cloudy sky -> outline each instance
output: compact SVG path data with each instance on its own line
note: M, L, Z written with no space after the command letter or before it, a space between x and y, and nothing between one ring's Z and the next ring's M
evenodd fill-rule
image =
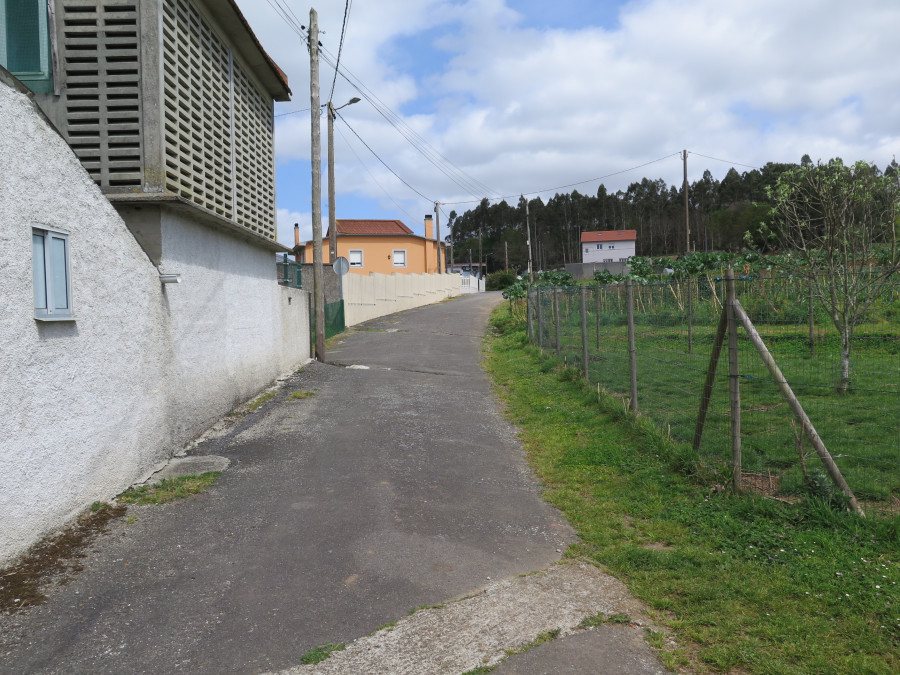
M546 200L557 187L587 181L576 188L594 195L600 182L613 191L645 176L680 184L682 177L681 149L687 149L690 181L709 169L720 179L732 165L740 171L772 161L798 162L804 153L818 159L868 160L884 167L900 150L900 2L893 0L408 0L352 0L341 56L341 67L361 91L339 75L332 99L337 106L358 95L364 100L341 111L335 126L337 218L397 218L421 233L423 217L440 200L442 223L451 209L462 212L484 197L538 193ZM289 77L294 101L276 104L279 240L291 246L293 222L300 222L304 241L311 233L309 56L304 44L275 7L289 7L302 25L308 25L310 5L293 0L237 0L262 44ZM346 0L315 0L323 48L333 63L339 47ZM321 65L322 102L327 102L335 72L325 61ZM327 120L321 116L323 153ZM327 225L327 201L323 198L322 212Z

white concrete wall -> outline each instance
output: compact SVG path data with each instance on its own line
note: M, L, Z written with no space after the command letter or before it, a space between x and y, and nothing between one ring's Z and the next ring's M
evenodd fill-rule
M271 252L232 236L193 222L187 217L164 209L161 215L162 254L160 270L181 275L181 284L167 286L165 291L174 371L169 403L176 436L182 443L199 434L221 415L309 357L308 292L277 286L275 259ZM287 344L283 339L286 332L292 337ZM285 324L295 326L294 330L286 330Z
M370 272L369 276L350 274L343 276L343 286L345 317L345 324L349 326L396 312L435 303L460 294L460 276L456 274L399 274L385 275Z
M145 477L228 410L309 358L308 292L276 285L274 255L249 243L170 214L162 218L163 271L182 274L182 284L162 286L158 271L71 151L27 97L0 79L0 373L0 565L6 562L98 500L107 500ZM34 320L31 228L37 225L69 232L73 321L45 323Z

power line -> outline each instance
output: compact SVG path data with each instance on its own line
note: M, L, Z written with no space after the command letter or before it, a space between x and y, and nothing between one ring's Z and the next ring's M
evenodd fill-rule
M731 161L717 158L705 155L693 151L689 151L688 150L689 154L724 163L756 170L759 170L759 167L753 166L746 164Z
M346 0L345 4L343 20L338 52L334 70L334 76L328 100L332 101L334 91L343 47L345 33L347 25L350 8L352 4L352 0Z
M673 157L680 156L681 153L675 153L625 169L594 178L551 188L528 192L522 192L510 195L488 199L488 201L496 201L529 195L536 195L548 192L553 192L567 188L594 182L629 172ZM473 201L465 201L446 203L446 205L454 205L478 203L482 200L475 200Z
M381 158L359 135L346 121L340 113L335 113L348 127L351 131L380 162L399 180L411 190L427 201L434 202L435 200L428 197L423 194L411 185L401 177L389 166Z
M278 117L283 116L295 114L303 112L306 112L311 110L310 108L306 108L304 109L296 110L283 113L275 114L274 117Z
M360 164L372 179L399 210L403 212L409 217L411 222L415 222L415 218L393 198L393 197L381 184L361 159L347 139L339 127L338 128L338 132L341 136L344 142L358 160Z
M407 124L404 119L382 101L352 73L344 67L337 69L340 75L364 97L388 123L392 125L405 139L431 163L460 188L473 195L498 194L496 191L481 183L458 167ZM323 47L323 58L330 65L334 65L332 55Z

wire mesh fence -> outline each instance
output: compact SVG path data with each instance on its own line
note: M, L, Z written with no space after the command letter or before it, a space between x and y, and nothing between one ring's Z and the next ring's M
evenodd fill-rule
M732 366L726 337L713 379L702 437L696 441L703 392L727 295L725 278L701 277L644 285L581 286L558 288L531 286L528 298L528 323L531 342L553 351L570 365L586 370L586 377L654 421L662 431L680 442L694 443L703 457L735 469L732 458L735 442L740 445L740 487L787 498L812 492L827 497L835 491L811 440L817 434L865 510L896 512L900 501L900 280L887 282L853 328L849 344L849 389L842 393L842 340L833 320L812 288L827 289L840 280L748 276L734 280L736 296L815 430L807 432L744 328L737 329ZM732 419L739 419L739 431L732 428ZM634 322L629 323L629 294ZM740 398L733 414L731 401Z

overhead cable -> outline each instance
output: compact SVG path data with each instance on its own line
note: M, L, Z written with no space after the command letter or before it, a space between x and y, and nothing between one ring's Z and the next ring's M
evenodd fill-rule
M412 186L395 172L358 134L353 128L343 117L338 111L336 114L347 126L350 130L381 163L383 165L399 180L411 190L427 201L434 202L435 200L426 196Z

